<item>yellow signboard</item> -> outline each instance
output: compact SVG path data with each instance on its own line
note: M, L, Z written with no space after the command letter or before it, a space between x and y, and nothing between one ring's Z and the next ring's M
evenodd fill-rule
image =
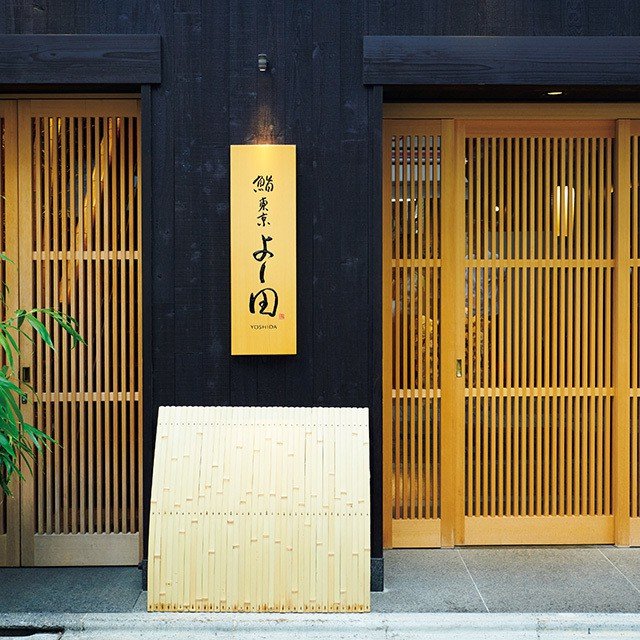
M296 145L231 145L231 355L296 354Z

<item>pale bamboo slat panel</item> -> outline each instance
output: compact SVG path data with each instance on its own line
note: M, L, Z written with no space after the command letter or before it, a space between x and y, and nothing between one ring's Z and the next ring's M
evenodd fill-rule
M347 408L163 407L159 411L152 488L149 547L148 607L150 611L369 611L370 527L368 410Z
M383 217L385 228L384 267L385 271L383 341L388 346L383 355L383 401L385 444L386 485L385 518L391 524L385 537L387 546L440 546L440 318L441 314L440 283L441 278L440 231L441 227L440 180L441 127L439 122L386 121L384 137L385 160Z
M49 320L45 320L57 347L55 354L38 343L31 362L32 382L37 398L32 410L34 423L59 442L34 464L34 477L23 494L23 510L34 510L32 533L23 528L23 535L34 537L23 549L23 562L30 564L136 564L140 557L142 390L140 283L141 271L140 197L141 181L140 131L137 101L130 101L120 114L108 100L94 104L93 112L84 100L77 114L63 101L27 101L20 109L29 135L22 136L21 154L29 160L21 165L30 173L20 178L22 184L32 190L31 225L21 230L22 266L28 270L23 307L52 307L80 319L80 331L89 344L71 351L68 336ZM50 111L55 105L61 109L59 115Z
M466 353L466 420L465 544L613 542L612 479L613 219L614 137L575 137L568 122L565 135L526 134L526 122L521 136L501 134L499 123L492 123L485 135L471 135L465 139L466 217L465 259Z

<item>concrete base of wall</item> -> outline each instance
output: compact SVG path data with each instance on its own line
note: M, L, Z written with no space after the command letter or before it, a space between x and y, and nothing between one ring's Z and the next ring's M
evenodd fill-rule
M141 587L143 591L147 591L148 568L148 562L146 558L139 563L138 567L141 571Z
M371 592L382 592L384 589L384 558L376 558L374 556L371 560Z

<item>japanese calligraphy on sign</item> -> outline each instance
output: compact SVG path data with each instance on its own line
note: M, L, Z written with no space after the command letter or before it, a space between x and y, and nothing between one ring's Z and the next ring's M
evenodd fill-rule
M231 351L232 355L296 354L296 145L231 145Z

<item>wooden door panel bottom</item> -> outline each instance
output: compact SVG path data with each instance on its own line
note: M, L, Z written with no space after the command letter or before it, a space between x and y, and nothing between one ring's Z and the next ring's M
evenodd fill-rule
M495 516L485 517L466 517L464 521L464 545L544 545L567 544L612 544L614 540L614 516L519 516L515 517Z
M15 550L18 545L15 544L11 534L2 534L0 537L0 567L6 567L19 566L19 552Z
M139 533L86 533L84 534L35 534L34 539L34 566L47 566L138 565L140 550Z
M640 517L630 517L630 546L640 546Z
M393 544L394 548L436 548L441 546L441 523L440 519L394 519L392 522L392 528Z

